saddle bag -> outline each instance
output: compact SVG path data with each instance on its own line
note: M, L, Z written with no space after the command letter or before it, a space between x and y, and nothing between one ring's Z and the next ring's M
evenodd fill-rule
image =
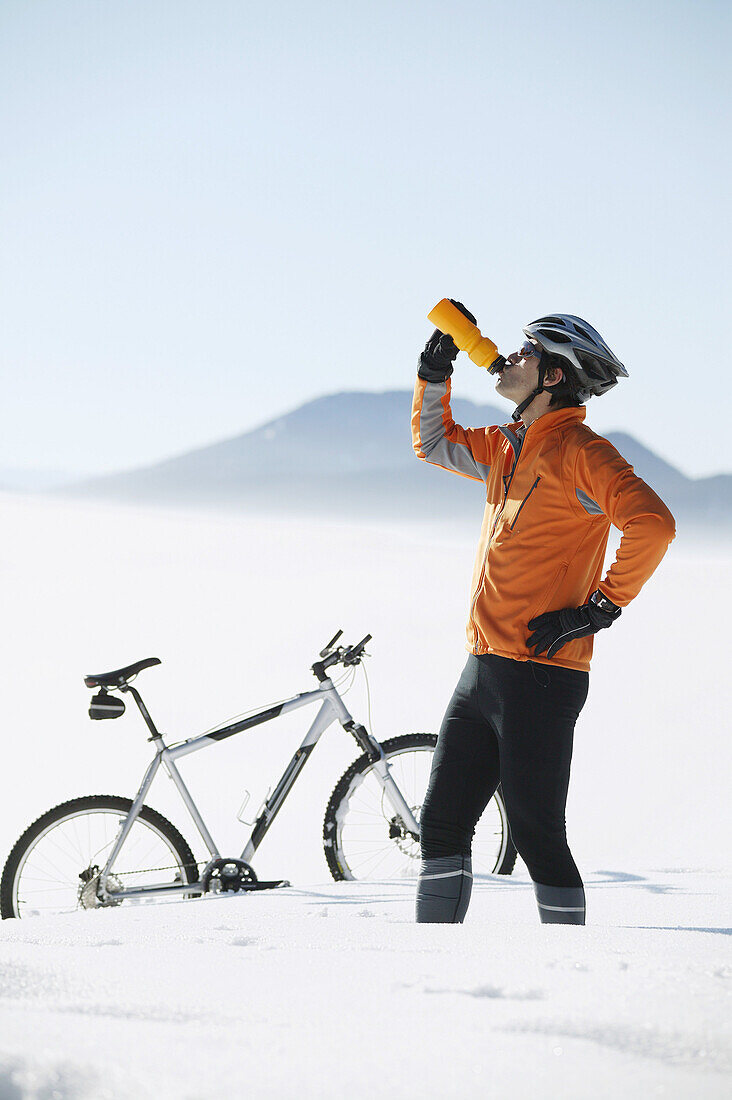
M101 689L98 693L93 696L90 702L89 713L89 717L93 720L99 720L117 718L124 714L125 710L125 704L122 699L112 695Z

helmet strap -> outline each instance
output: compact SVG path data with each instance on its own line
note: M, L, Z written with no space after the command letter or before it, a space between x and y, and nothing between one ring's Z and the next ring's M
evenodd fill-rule
M516 422L520 420L523 412L530 403L540 394L545 391L544 383L546 368L544 362L543 349L539 357L538 380L538 385L526 399L516 408L512 414L512 419Z

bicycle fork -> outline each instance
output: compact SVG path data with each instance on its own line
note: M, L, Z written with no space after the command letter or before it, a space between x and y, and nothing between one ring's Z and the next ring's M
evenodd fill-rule
M419 826L415 819L412 811L406 802L391 774L390 767L384 756L383 750L379 742L372 738L363 726L350 719L342 723L345 729L353 735L359 745L373 761L373 770L380 783L385 796L389 802L396 816L400 818L405 828L415 839L419 839Z
M330 681L326 681L333 690L329 694L329 698L342 727L352 735L363 752L368 755L373 762L373 770L379 781L385 796L396 816L400 818L405 828L415 839L419 839L419 826L415 819L411 809L406 802L392 776L380 743L370 735L363 725L354 721L337 691Z
M412 811L406 802L390 773L390 767L386 760L382 758L374 763L374 771L380 780L384 793L396 815L401 819L406 830L418 841L420 830Z

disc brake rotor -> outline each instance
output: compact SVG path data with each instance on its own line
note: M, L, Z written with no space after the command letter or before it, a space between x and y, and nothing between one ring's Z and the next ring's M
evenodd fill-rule
M389 821L389 838L394 840L398 849L406 856L412 859L420 859L420 848L419 841L407 830L400 816L395 815ZM421 806L410 806L410 808L414 817L418 822Z

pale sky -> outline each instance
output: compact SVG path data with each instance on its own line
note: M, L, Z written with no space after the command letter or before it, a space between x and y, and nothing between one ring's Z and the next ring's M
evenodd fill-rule
M2 379L0 467L41 467L92 473L139 465L239 433L325 392L411 388L418 354L431 330L425 314L443 295L462 299L505 353L519 345L522 325L545 312L579 313L599 329L631 374L609 394L588 404L587 422L598 431L626 430L693 477L731 470L729 331L730 276L729 4L722 2L471 2L272 2L160 0L0 0L0 146L2 153L0 284ZM489 377L462 356L453 382L456 394L501 405Z

